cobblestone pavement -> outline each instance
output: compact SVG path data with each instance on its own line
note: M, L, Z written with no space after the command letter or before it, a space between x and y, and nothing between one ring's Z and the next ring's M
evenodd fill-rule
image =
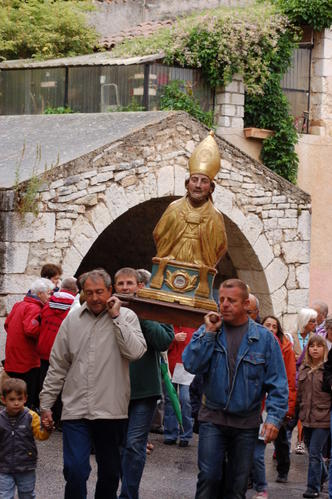
M154 444L155 448L151 456L148 456L140 490L140 499L194 499L197 469L197 436L195 436L190 447L181 449L177 446L164 446L162 435L150 434L150 441ZM61 433L55 432L49 441L38 443L39 453L39 461L37 474L36 499L62 499L64 494L64 482L62 474L62 448ZM279 484L275 482L276 473L272 459L272 445L268 445L266 454L267 476L269 484L269 499L290 499L301 498L306 486L307 455L302 456L292 453L292 461L288 484ZM92 470L88 484L88 499L92 499L94 495L94 489L96 478L96 465L93 455L91 461ZM247 491L247 498L251 499L254 495L253 491ZM323 492L320 498L327 499L329 494Z

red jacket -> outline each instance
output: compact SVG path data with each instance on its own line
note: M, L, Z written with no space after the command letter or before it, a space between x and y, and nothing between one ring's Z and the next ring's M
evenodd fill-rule
M187 336L185 340L180 342L175 339L172 342L168 350L168 355L169 369L172 377L176 363L183 363L182 358L182 354L185 348L189 343L195 330L196 329L178 326L174 326L174 334L182 332L186 332Z
M74 300L74 296L71 296L71 293L61 291L53 294L50 299L41 312L41 322L40 333L37 346L37 351L41 359L45 360L49 360L51 350L57 334L62 322L67 315Z
M282 344L277 336L275 336L278 341L281 348L283 358L285 366L288 382L289 391L288 406L288 410L287 415L294 416L295 412L296 398L296 365L295 354L291 343L284 335Z
M24 297L23 301L16 303L13 307L5 322L4 326L7 333L7 337L5 351L5 371L12 372L24 373L32 369L40 366L40 360L37 352L36 347L40 324L38 319L43 306L43 304L38 298L28 294Z

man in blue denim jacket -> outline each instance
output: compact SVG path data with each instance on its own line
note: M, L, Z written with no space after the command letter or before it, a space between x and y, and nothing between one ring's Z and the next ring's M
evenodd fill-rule
M213 499L218 497L221 480L223 480L222 498L227 499L236 499L245 498L248 477L252 464L254 447L258 434L263 397L267 394L266 403L267 418L260 432L261 437L268 443L275 439L288 407L288 384L280 348L275 339L267 329L248 318L249 299L247 287L240 279L229 279L221 284L219 292L220 300L220 315L210 311L204 318L205 324L196 332L183 354L183 362L186 370L194 374L203 374L204 380L202 403L198 418L200 422L198 458L199 471L197 484L196 499ZM225 476L223 477L223 467L226 456L227 462Z

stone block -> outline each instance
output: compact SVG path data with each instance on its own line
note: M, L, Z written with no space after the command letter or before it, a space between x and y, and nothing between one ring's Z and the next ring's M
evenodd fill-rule
M309 211L302 211L299 217L298 222L298 232L302 239L308 241L310 240L311 234L311 215Z
M242 118L236 117L232 117L231 120L231 126L232 128L243 129L244 127L244 120Z
M106 227L111 224L113 220L109 210L107 206L103 203L98 203L95 207L88 212L86 216L89 221L99 235L104 231Z
M286 263L309 263L310 259L310 246L309 242L305 241L306 242L298 241L293 241L289 242L282 242L282 250L284 257Z
M166 166L159 169L157 173L157 181L158 197L162 197L174 194L174 167L170 166Z
M297 219L295 218L279 218L278 220L278 224L280 228L292 229L296 229L297 227Z
M266 278L268 283L269 289L271 293L275 292L278 289L284 284L288 276L288 268L283 262L280 258L275 258L268 266L265 271Z
M236 107L235 114L236 117L244 118L244 107L242 106L237 105Z
M308 307L309 303L309 290L307 289L296 289L294 290L289 290L288 293L288 305L287 312L290 313L297 313L300 309L304 307Z
M5 358L5 349L6 335L2 334L0 336L0 351L1 359ZM5 318L0 317L0 330L4 332L4 328Z
M216 95L216 104L219 105L226 104L230 104L232 101L232 96L234 96L230 93L226 93L223 91L221 92L217 92ZM234 95L236 95L235 93ZM235 105L235 102L234 103Z
M278 317L282 316L283 314L287 309L287 291L285 287L286 286L283 286L277 290L271 295L271 299L273 308L273 314Z
M230 127L231 125L231 121L229 117L225 116L219 116L217 121L217 125L220 127ZM219 132L219 130L217 127L217 134L222 134L222 132Z
M123 187L117 186L116 184L112 184L105 190L105 196L106 204L110 212L113 219L115 219L125 212L127 211L127 199Z
M286 286L288 290L297 288L296 275L295 269L295 265L290 264L288 267L289 272L287 281L286 282Z
M265 235L262 234L258 239L255 244L253 248L261 264L263 269L265 269L270 263L273 259L274 257L272 249L267 240L265 236Z
M187 170L178 166L175 166L174 171L174 195L179 196L183 196L185 193L185 181L187 174Z
M98 235L96 231L92 225L88 221L85 217L81 216L75 221L72 229L70 238L73 244L76 248L79 253L84 257L96 239Z
M125 191L127 201L127 205L128 209L129 209L142 203L145 201L145 194L141 184L137 184L139 185L132 185L126 188Z
M113 171L107 171L109 172L100 173L95 176L90 180L90 184L93 185L100 183L106 182L114 177L114 175Z
M235 105L244 107L245 100L245 96L244 93L232 93L231 96L231 103ZM225 94L228 95L230 94Z
M67 243L69 239L70 235L70 230L56 230L55 237L55 242L58 243Z
M275 203L286 203L287 201L287 197L283 195L273 196L272 198L272 202Z
M87 196L87 191L88 190L84 189L83 190L75 192L74 192L71 194L60 196L58 197L57 202L60 203L65 203L70 202L85 196L86 194Z
M32 282L40 276L40 274L32 276L33 275L19 274L4 274L3 278L0 282L0 294L26 294L30 287Z
M310 280L310 271L309 264L305 264L301 265L296 266L296 277L298 284L299 288L309 288Z
M76 201L74 202L85 206L93 206L97 204L98 200L96 192L91 194L87 194L89 195L83 197Z
M29 253L29 243L21 243L15 242L11 243L5 242L7 243L0 242L0 255L2 255L3 261L3 273L24 273L27 265Z
M115 182L119 182L120 181L128 175L128 172L126 171L122 171L120 172L115 174L114 177Z
M78 183L81 179L81 176L79 175L72 175L74 176L70 176L64 179L64 185L70 185Z
M135 175L131 175L129 176L124 178L121 182L121 184L123 187L127 187L132 185L136 185L138 183L138 179Z
M296 329L297 318L297 314L292 314L286 313L288 314L284 314L282 318L282 326L284 331L290 333Z
M263 229L263 224L260 218L256 215L251 213L246 218L246 228L245 235L249 243L253 246L254 246Z
M285 229L284 231L283 229L284 239L285 242L298 240L298 231L295 229Z
M236 115L236 106L234 105L226 104L222 104L221 107L220 112L221 110L221 115L225 116L229 116L232 117Z
M278 219L276 218L271 218L269 219L264 219L264 229L267 230L272 230L277 228L278 224Z
M64 259L62 265L63 271L63 275L66 276L74 276L79 267L80 264L82 260L82 256L77 250L74 246L70 246L65 253Z
M58 220L57 219L56 228L61 230L66 229L71 229L72 225L72 219L62 219L62 218Z
M91 194L95 193L104 192L106 189L106 184L101 184L99 185L88 187L88 193Z
M65 179L61 178L55 181L50 184L50 189L56 189L64 185L64 180Z
M16 303L21 301L24 299L25 293L21 293L23 294L9 294L5 297L4 302L7 316L8 315L12 309L15 304ZM31 285L35 279L35 278L31 278ZM36 275L36 280L38 278Z
M52 242L54 241L55 221L55 213L41 213L36 217L31 213L26 213L24 220L16 213L8 213L7 217L8 227L10 227L10 231L7 237L9 242L24 242L41 241Z
M268 294L268 289L266 279L263 271L244 270L240 269L238 271L238 278L245 282L249 286L252 293L255 294Z

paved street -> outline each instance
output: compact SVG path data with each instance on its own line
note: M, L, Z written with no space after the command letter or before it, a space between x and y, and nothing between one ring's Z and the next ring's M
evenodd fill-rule
M194 437L192 445L187 448L180 448L176 446L165 446L162 441L164 437L160 435L150 434L150 440L155 446L153 453L148 457L140 491L140 499L194 499L196 476L197 436ZM61 434L56 431L48 442L38 443L39 451L39 464L37 472L37 480L36 495L37 499L63 499L64 483L62 475L62 449ZM292 454L292 462L288 485L275 483L276 472L272 462L272 446L269 445L267 451L267 476L269 484L269 499L290 499L301 498L305 488L307 464L307 455L303 456ZM96 477L96 468L94 456L91 457L92 471L88 485L88 498L92 499ZM252 498L253 492L248 490L247 499ZM328 493L322 493L321 498L328 499Z

